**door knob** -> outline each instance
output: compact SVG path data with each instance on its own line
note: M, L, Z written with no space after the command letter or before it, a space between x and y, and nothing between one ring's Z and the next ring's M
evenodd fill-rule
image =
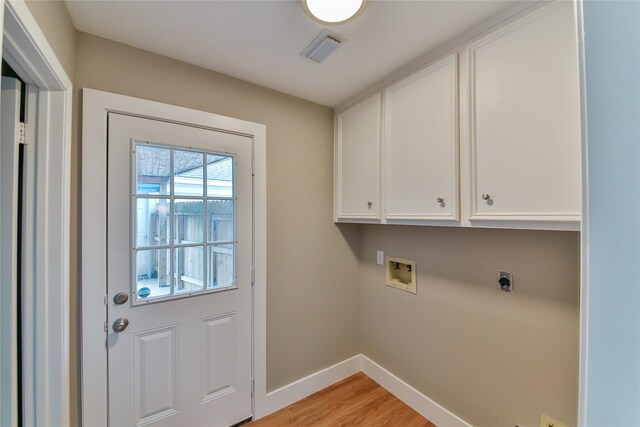
M444 203L444 199L440 197L438 199L437 197L437 202L440 203Z
M369 209L373 208L372 207L372 204L374 204L370 201L367 202L368 208Z
M485 200L489 200L491 198L489 194L485 193L482 195L482 199Z
M115 332L119 333L125 330L127 327L129 323L128 319L122 317L115 320L112 327Z

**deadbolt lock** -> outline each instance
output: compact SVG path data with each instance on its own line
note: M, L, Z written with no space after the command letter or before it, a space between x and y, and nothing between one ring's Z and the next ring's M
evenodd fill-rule
M120 305L126 303L128 300L128 294L125 292L119 292L114 296L113 300L116 305Z

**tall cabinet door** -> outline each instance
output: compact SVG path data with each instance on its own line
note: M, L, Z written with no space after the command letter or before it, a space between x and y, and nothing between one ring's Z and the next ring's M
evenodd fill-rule
M544 221L579 221L581 200L580 122L577 44L572 2L560 2L527 16L471 45L468 50L470 102L471 204L471 220Z
M458 208L459 190L458 175L458 72L457 55L452 55L387 89L385 106L386 126L385 149L385 179L386 219L391 220L445 220L454 221L459 219Z
M381 95L377 94L354 106L338 115L337 120L336 173L336 219L351 220L381 220L380 187L380 131Z

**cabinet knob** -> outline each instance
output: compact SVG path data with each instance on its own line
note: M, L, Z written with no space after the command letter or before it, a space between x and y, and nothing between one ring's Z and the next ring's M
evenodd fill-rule
M484 200L488 200L492 197L489 194L485 193L482 195L482 199Z
M444 198L439 197L438 199L437 197L437 202L440 203L444 203Z
M371 209L373 204L371 201L369 201L367 202L368 208L369 209Z

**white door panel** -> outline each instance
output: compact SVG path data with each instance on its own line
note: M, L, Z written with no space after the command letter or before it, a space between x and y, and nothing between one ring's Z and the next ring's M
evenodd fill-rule
M525 17L471 45L469 49L471 101L472 195L472 220L549 220L556 221L579 220L581 203L580 122L577 44L572 3L559 3Z
M237 321L235 313L229 313L202 320L201 327L202 335L201 339L202 345L202 374L204 378L202 385L202 400L209 400L234 391L233 385L233 373L236 367L236 325Z
M452 55L386 90L385 184L386 216L387 220L443 220L450 221L458 219L458 102L457 55Z
M377 94L344 112L337 117L337 163L336 167L337 193L337 218L342 219L356 219L379 220L381 216L380 191L380 129L381 95Z
M108 319L109 421L112 426L147 425L180 426L227 426L251 416L251 280L252 256L252 138L205 129L110 113L109 117L108 230ZM128 320L128 327L118 334L112 326L120 317ZM128 302L119 305L114 302L114 296L121 292L129 294Z

